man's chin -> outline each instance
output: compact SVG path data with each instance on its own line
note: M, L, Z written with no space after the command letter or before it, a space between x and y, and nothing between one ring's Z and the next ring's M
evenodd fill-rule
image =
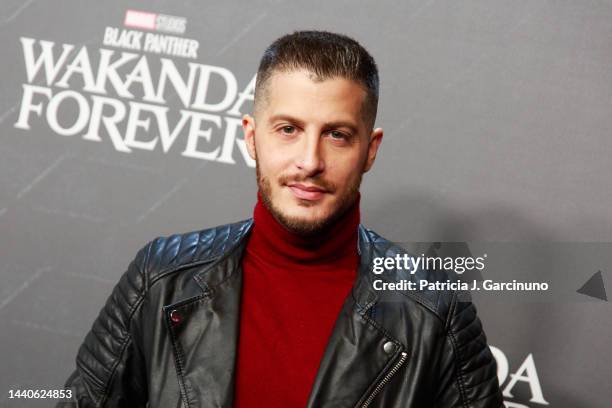
M330 218L329 216L314 216L311 214L302 214L305 212L303 207L296 209L294 213L289 214L279 211L274 214L277 219L285 228L294 233L300 235L313 235L318 233L325 229L325 227L329 224Z
M287 223L285 226L288 230L297 235L303 236L305 237L314 236L324 231L327 224L325 223L315 223L299 221L296 221Z

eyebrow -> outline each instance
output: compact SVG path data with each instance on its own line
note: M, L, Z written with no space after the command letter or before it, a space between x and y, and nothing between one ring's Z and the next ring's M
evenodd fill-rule
M358 129L356 125L351 122L347 121L332 121L330 122L325 122L324 125L325 128L337 128L344 127L350 129L354 134L358 133ZM304 127L305 122L301 120L290 115L284 114L277 114L270 117L269 120L270 123L281 120L285 120L289 122L294 123L301 127Z

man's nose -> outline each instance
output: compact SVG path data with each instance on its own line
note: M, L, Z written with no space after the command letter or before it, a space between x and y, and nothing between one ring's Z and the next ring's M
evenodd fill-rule
M314 132L304 134L303 140L299 147L299 151L297 153L296 166L306 174L312 176L322 172L324 168L324 160L322 154L322 141L320 135Z

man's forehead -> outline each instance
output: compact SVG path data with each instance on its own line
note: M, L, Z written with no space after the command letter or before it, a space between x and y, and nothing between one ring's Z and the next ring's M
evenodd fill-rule
M347 86L358 88L365 95L366 91L362 85L357 81L338 75L323 76L304 68L298 68L294 69L277 69L273 71L268 79L268 87L274 84L278 85L281 84L285 85L291 83L299 83L313 85L319 85L333 83L342 83Z
M291 71L275 71L268 80L263 93L257 95L259 105L266 105L267 113L271 115L278 109L286 110L291 107L297 109L301 107L306 110L317 108L327 108L335 110L337 114L361 116L364 101L367 95L363 87L356 81L338 76L326 78L322 78L314 73L306 70L293 70ZM258 98L263 97L263 101Z

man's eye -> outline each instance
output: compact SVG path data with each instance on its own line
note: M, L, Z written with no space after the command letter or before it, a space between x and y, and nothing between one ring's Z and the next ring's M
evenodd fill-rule
M293 134L295 131L295 127L291 126L283 126L281 129L282 132L286 134Z
M339 131L330 131L329 133L332 138L335 139L348 139L347 135Z

